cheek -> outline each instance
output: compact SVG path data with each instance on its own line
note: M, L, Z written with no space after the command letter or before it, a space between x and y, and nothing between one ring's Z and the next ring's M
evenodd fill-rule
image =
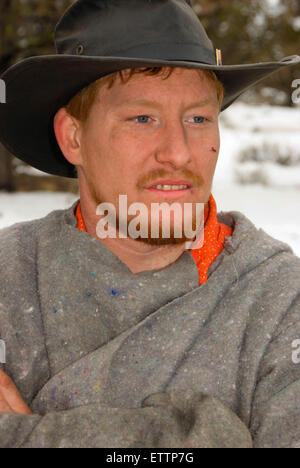
M208 146L209 146L211 152L216 154L217 155L218 155L220 148L220 136L219 132L218 132L214 134L209 142Z
M108 150L110 155L112 164L119 172L123 176L120 181L123 186L127 182L135 183L138 177L145 169L145 165L149 159L149 154L152 154L154 142L153 139L142 137L139 135L133 135L128 132L115 130L111 135L109 141L109 146Z
M212 168L213 169L216 165L220 148L220 138L218 130L210 132L205 136L200 139L194 140L193 145L193 154L196 160L197 167L203 170Z
M122 162L122 164L124 160L131 164L137 164L143 159L143 155L149 152L149 149L153 146L154 142L153 136L148 136L140 132L135 131L131 128L125 126L120 129L117 128L112 131L110 135L109 142L110 149Z
M209 134L208 139L211 144L211 147L215 149L218 152L220 148L220 134L219 125L216 125Z
M211 157L212 155L211 161L213 169L215 169L218 159L220 148L220 134L219 129L218 127L214 133L213 138L213 140L210 149Z

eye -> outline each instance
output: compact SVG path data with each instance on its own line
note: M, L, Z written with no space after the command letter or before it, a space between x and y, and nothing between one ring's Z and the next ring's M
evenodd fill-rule
M193 116L195 117L190 118L194 120L194 123L199 124L204 123L207 119L205 117L197 116Z
M145 115L141 115L136 117L135 117L131 120L138 121L136 122L144 124L149 122L150 118L149 116Z

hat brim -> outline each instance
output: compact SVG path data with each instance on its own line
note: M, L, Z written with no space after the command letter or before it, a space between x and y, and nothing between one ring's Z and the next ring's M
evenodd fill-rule
M14 155L39 170L51 174L75 179L74 166L68 162L62 153L56 139L53 126L53 119L57 111L68 103L70 99L83 88L101 77L123 69L156 66L166 66L213 70L224 85L225 92L222 111L229 107L242 93L272 73L284 67L300 64L300 57L296 55L285 58L278 62L269 62L239 65L209 65L204 63L183 61L113 57L76 56L72 55L54 55L31 57L17 63L4 72L0 78L6 83L6 104L0 104L0 142Z

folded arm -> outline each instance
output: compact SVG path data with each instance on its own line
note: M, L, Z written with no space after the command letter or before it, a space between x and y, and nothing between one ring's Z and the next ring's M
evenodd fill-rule
M37 415L30 415L30 411L13 385L2 375L2 380L10 386L10 390L4 390L5 397L1 399L0 430L0 447L5 448L92 448L96 447L107 448L139 448L143 447L154 448L194 448L198 447L207 448L250 448L252 443L250 434L246 427L233 412L216 399L197 392L188 391L152 394L144 400L141 408L125 409L105 407L97 404L88 405L65 411L49 413L43 416Z

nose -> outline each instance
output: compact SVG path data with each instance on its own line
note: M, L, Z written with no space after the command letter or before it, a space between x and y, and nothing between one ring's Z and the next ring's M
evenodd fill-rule
M164 126L161 136L158 141L155 155L156 161L164 165L168 165L174 169L180 169L187 166L192 161L192 155L188 143L185 129L180 122L171 122Z

